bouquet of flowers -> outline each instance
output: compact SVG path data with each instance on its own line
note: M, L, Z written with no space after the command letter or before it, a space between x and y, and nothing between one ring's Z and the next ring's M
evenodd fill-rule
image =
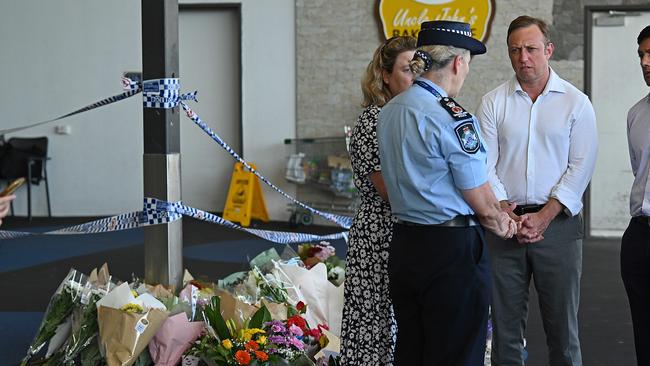
M98 270L94 269L91 273L86 284L81 292L80 301L76 303L72 315L73 320L72 325L72 332L65 345L65 348L61 350L62 356L62 363L69 366L76 364L77 357L89 346L95 341L98 334L97 311L97 303L104 295L110 291L112 285L107 264L105 264Z
M123 283L97 302L98 308L98 318L100 347L104 349L108 366L129 366L134 364L140 354L144 350L168 316L165 305L147 293L134 297L128 283Z
M225 320L221 314L221 306L219 297L215 296L209 305L205 307L203 312L208 332L198 341L190 352L201 357L206 362L211 365L223 366L228 365L314 365L305 354L305 345L301 340L303 336L303 332L300 327L277 320L272 320L270 312L263 306L239 329L231 319Z
M42 322L33 341L28 350L27 354L21 363L21 366L27 365L33 356L40 352L48 342L53 343L54 336L58 333L64 332L63 336L58 337L57 345L50 344L48 354L51 354L59 348L65 340L70 328L68 324L67 328L67 333L61 325L67 322L73 310L75 302L78 302L82 290L87 281L87 277L81 273L72 268L68 274L62 282L51 299L46 311ZM56 365L59 361L58 355L57 358L45 362Z
M339 286L343 283L345 276L345 261L339 258L335 254L335 249L329 242L323 241L318 244L310 244L312 243L300 244L298 247L298 254L300 258L304 263L306 268L310 269L319 263L325 263L327 270L327 277L335 286Z
M181 312L166 319L163 324L149 344L148 348L153 362L158 366L175 366L181 359L182 355L201 334L203 330L203 322L189 322L185 312Z
M271 304L276 304L281 306L294 306L299 300L297 294L297 288L282 271L277 264L280 262L284 262L273 248L258 255L250 261L251 270L244 272L238 272L233 274L218 282L219 289L229 293L236 299L241 302L259 307L262 303ZM270 305L266 308L278 308L278 306ZM219 296L223 298L219 292Z

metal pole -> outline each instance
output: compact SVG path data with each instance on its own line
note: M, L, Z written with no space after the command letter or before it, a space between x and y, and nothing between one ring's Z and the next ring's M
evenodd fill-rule
M173 109L143 109L144 123L144 153L143 157L144 171L144 196L173 202L181 200L180 171L180 138L179 111L178 107ZM142 52L143 80L179 77L178 46L178 0L141 0L142 24ZM145 252L145 279L147 283L168 285L178 289L181 285L183 269L182 256L182 224L180 219L172 223L146 227L144 232Z

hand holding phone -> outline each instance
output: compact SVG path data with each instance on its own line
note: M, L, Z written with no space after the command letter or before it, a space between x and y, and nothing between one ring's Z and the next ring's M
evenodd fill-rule
M0 197L2 197L7 196L12 194L22 185L27 181L24 177L21 177L16 179L9 183L5 189L1 192L0 193Z

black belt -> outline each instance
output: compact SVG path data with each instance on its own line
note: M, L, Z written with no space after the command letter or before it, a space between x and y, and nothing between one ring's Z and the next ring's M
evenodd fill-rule
M535 205L517 205L513 211L514 214L518 216L529 213L535 213L540 211L544 206L543 204L539 204Z
M477 219L472 215L459 215L450 220L437 224L423 224L405 221L398 219L396 221L397 224L405 226L417 226L444 227L467 227L480 225Z
M650 217L646 216L636 216L632 218L635 221L643 225L650 226Z

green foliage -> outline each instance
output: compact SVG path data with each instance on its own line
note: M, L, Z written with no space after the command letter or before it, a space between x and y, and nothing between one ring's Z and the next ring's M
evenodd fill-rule
M221 314L220 305L220 298L217 296L213 296L210 302L204 309L205 316L208 323L214 330L220 340L231 338L232 336L229 331L225 321Z
M249 321L248 328L257 328L261 329L265 323L270 322L272 319L270 312L263 304L260 309L255 312Z
M29 348L27 356L21 361L21 366L27 365L31 357L39 351L54 335L59 324L61 324L71 313L73 309L74 297L75 295L72 289L71 289L66 286L59 294L55 294L53 297L50 305L39 330L33 342Z

